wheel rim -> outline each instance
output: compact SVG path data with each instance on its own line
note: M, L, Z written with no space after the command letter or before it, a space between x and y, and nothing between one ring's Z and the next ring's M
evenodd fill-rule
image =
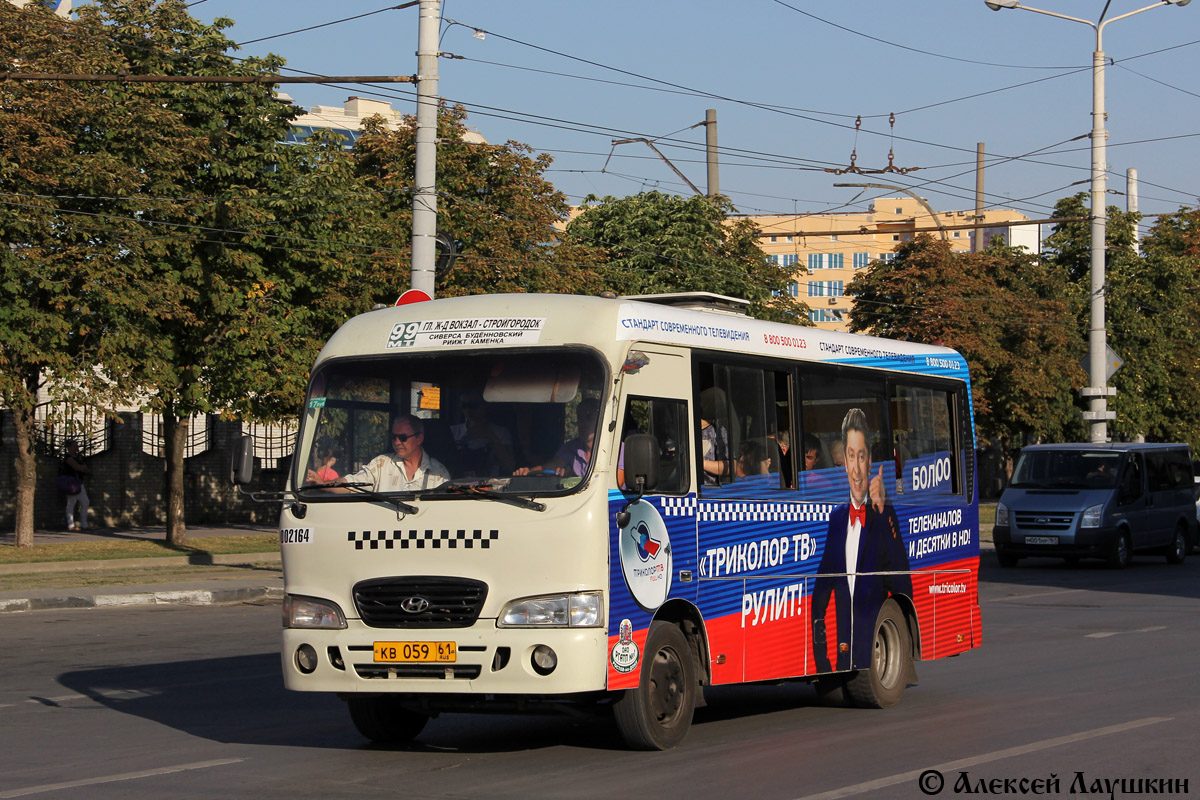
M1117 548L1117 557L1118 563L1125 565L1129 559L1129 549L1128 542L1125 536L1121 536L1118 541Z
M880 626L875 638L872 665L872 669L882 686L889 689L894 687L899 679L900 651L899 653L900 633L894 621L886 618Z
M685 671L680 657L673 648L663 648L655 655L650 674L650 691L651 709L657 721L664 726L670 726L680 714L684 702L685 680Z
M1174 549L1176 558L1182 558L1186 551L1186 546L1183 534L1177 530L1174 545Z

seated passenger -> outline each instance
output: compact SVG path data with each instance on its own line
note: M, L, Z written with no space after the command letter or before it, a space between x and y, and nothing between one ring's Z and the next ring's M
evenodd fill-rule
M479 392L468 392L461 397L460 404L464 422L450 426L456 452L456 471L462 469L462 476L493 476L511 473L515 465L513 456L512 437L508 429L494 424L488 419L487 405Z
M577 428L579 435L563 444L553 456L540 464L519 468L512 472L514 476L522 476L544 472L551 472L558 476L585 476L593 449L599 408L599 402L591 398L582 399L577 408Z

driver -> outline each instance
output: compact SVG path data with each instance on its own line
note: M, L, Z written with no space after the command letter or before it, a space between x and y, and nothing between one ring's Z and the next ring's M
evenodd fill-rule
M340 484L363 484L378 492L394 492L417 491L436 487L451 479L449 473L443 464L423 450L424 428L422 420L410 413L394 416L390 427L392 452L379 455L366 464L362 469L332 482L321 481L314 470L308 470L306 484L330 487L329 491L343 493L352 491Z

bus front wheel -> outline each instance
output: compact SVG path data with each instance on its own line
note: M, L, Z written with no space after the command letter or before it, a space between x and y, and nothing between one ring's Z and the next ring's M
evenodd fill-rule
M694 657L686 638L676 625L662 621L655 621L650 626L644 650L638 687L624 692L614 705L614 715L619 730L629 747L640 750L663 750L673 748L682 742L691 723L699 690Z
M390 695L371 695L349 698L347 702L350 715L355 727L362 736L370 741L382 744L402 744L410 742L422 731L430 716L404 708L398 697Z
M900 701L911 671L912 654L905 617L897 603L889 599L882 606L877 619L872 649L870 669L860 670L846 681L846 692L856 706L864 708L883 708L892 706Z

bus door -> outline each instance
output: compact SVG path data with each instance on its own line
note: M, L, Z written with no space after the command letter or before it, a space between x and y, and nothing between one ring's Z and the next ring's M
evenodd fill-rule
M686 352L664 347L643 347L635 344L622 371L617 427L620 435L609 493L610 565L610 598L609 621L610 642L609 689L630 688L637 685L639 654L656 613L668 600L681 599L694 604L696 593L696 503L692 483L691 433L689 408L690 370ZM656 440L659 454L657 486L647 489L640 501L629 503L636 494L635 477L624 470L624 440L631 434L648 434Z

